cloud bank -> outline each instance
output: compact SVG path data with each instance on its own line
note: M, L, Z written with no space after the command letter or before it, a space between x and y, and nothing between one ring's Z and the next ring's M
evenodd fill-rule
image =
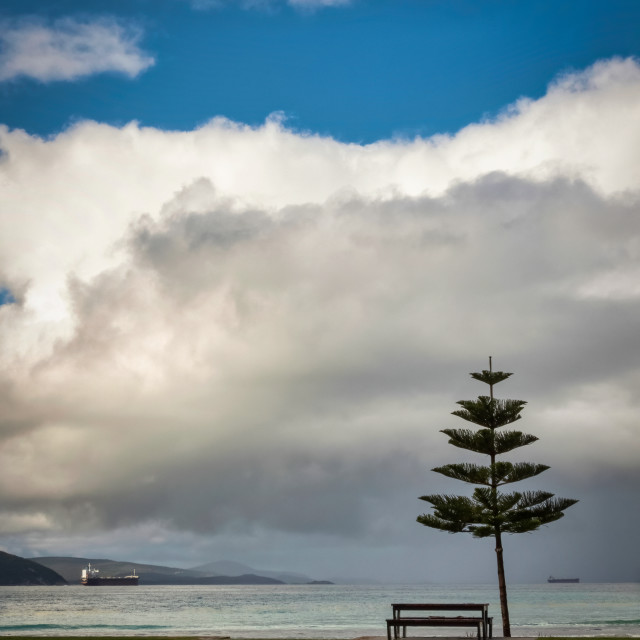
M416 496L442 489L429 468L460 458L437 429L455 425L454 402L483 392L466 374L486 366L487 356L517 375L500 386L500 395L529 400L521 428L542 437L523 457L553 466L535 486L582 499L592 524L584 546L566 552L575 556L596 546L608 518L618 517L622 504L598 496L639 482L637 318L640 312L640 227L637 176L640 163L640 67L635 60L610 60L556 80L540 100L520 100L494 121L472 125L452 136L357 145L290 130L276 117L256 129L218 119L192 132L165 132L132 124L119 128L85 121L47 141L6 127L0 133L3 200L0 204L0 283L16 301L0 307L1 347L0 488L4 539L32 551L62 551L80 526L86 544L110 530L140 541L140 553L163 555L180 540L185 562L204 552L222 555L241 540L245 553L278 539L294 554L302 538L324 552L337 542L378 548L422 546L426 534L413 521L422 508ZM608 567L624 575L630 535L621 531L619 556L607 558Z
M252 0L186 0L194 9L199 10L218 9L226 5L234 4L238 4L245 9L268 8L282 4L286 4L298 9L311 10L327 7L331 7L344 6L352 4L353 0L283 0Z
M37 18L14 21L5 21L0 24L0 82L22 77L27 77L43 82L70 81L98 73L111 72L122 73L132 78L154 64L154 59L139 48L138 44L141 38L141 31L132 25L109 18L86 20L67 18L56 20L49 25Z

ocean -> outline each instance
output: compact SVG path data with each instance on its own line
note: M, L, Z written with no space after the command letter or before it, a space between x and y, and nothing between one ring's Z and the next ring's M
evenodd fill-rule
M501 636L501 619L497 585L390 585L362 586L332 585L222 586L124 586L88 587L74 585L53 587L0 587L0 635L74 636L149 635L230 636L234 638L352 638L386 635L385 619L391 616L391 602L490 602L489 612L494 619L494 636ZM621 636L640 637L640 583L618 584L581 583L577 584L533 584L508 586L512 636ZM429 636L472 636L473 630L422 628L409 631L409 635Z

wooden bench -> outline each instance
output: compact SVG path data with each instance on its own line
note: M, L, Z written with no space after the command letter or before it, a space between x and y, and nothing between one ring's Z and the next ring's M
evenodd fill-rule
M441 617L433 616L428 617L410 618L404 617L400 619L397 618L387 619L387 640L398 640L400 637L400 628L403 629L402 637L406 637L406 630L407 626L418 627L434 626L445 627L475 627L477 631L477 636L478 640L483 640L483 622L481 617L451 617L443 616ZM393 637L390 630L393 629Z
M393 611L393 618L387 620L387 639L392 640L390 632L393 628L393 640L400 638L400 629L402 629L402 637L406 637L406 627L428 626L475 627L478 631L478 640L485 640L492 637L492 618L488 617L488 603L401 603L392 605ZM459 612L478 611L481 616L446 616L442 615L426 616L415 616L416 611L454 611ZM402 612L410 612L408 617L404 617Z

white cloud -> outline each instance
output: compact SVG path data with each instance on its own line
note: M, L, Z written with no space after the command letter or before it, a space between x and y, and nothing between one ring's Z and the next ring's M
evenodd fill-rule
M142 34L138 28L110 18L88 20L84 21L72 18L64 18L56 21L49 25L37 19L10 22L5 20L0 26L0 82L20 77L28 77L44 82L75 80L90 75L107 72L115 72L134 77L154 63L154 59L139 48L138 44Z
M352 4L352 0L288 0L288 2L291 6L301 8L316 8L320 7L341 6Z
M194 9L199 10L217 9L230 4L237 4L246 9L269 8L279 4L287 4L298 9L314 9L326 7L330 7L345 6L353 3L353 0L186 0Z
M126 531L156 523L169 540L192 535L205 549L209 536L254 535L353 537L379 547L417 515L429 468L454 456L438 429L450 424L454 401L483 391L466 374L485 365L487 355L516 374L499 393L531 401L521 427L542 437L526 458L554 464L555 480L541 477L541 488L558 489L559 481L587 493L598 475L620 483L636 478L640 441L632 426L638 411L637 293L631 276L640 269L639 191L640 145L640 67L632 60L611 60L554 83L541 100L520 102L495 121L469 126L453 137L378 142L364 147L291 131L275 118L256 129L217 119L193 132L164 132L131 124L121 129L86 121L47 141L3 128L0 143L6 158L0 166L0 282L16 293L17 303L1 306L0 396L3 400L0 490L13 535L22 521L40 550L50 534L36 532L45 525L64 534L68 522L84 522L87 528Z

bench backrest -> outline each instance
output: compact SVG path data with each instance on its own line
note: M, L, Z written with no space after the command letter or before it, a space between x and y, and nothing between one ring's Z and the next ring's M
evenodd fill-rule
M481 611L485 617L487 616L489 603L392 603L394 617L401 617L401 611Z

